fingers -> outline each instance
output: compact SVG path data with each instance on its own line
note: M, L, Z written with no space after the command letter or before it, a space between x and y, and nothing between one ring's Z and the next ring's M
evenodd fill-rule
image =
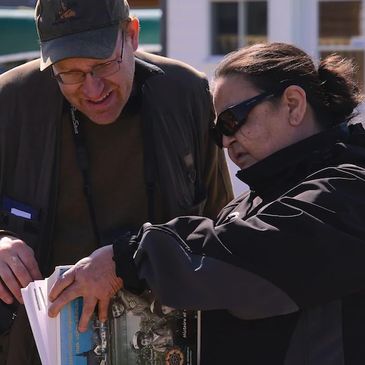
M86 297L88 298L84 298L82 314L79 322L78 329L80 332L84 332L88 329L88 324L94 312L97 302L98 304L97 298L93 297Z
M27 286L31 281L42 278L38 265L35 259L33 250L22 241L16 238L10 237L2 237L0 241L0 276L1 280L0 293L0 299L7 303L12 302L9 298L10 293L21 303L23 303L20 289Z
M107 320L108 316L108 311L110 299L106 299L104 300L100 300L98 303L98 317L101 322L105 322Z
M61 310L65 305L80 296L74 292L76 291L68 289L64 290L60 296L51 304L49 308L48 313L50 317L56 317Z
M27 270L32 280L30 281L39 280L43 278L41 272L40 272L38 264L34 256L34 252L33 251L30 247L26 246L25 250L20 251L18 255L23 264Z
M23 304L20 290L22 287L26 287L33 279L28 270L21 260L17 254L13 256L9 256L4 259L4 261L0 261L0 276L3 283L19 302ZM1 296L1 299L5 300Z
M11 294L7 288L7 286L2 282L4 281L0 280L0 299L7 304L12 304L14 300L14 298L12 294Z
M30 282L34 280L31 275L28 269L20 258L19 256L12 256L6 261L8 265L8 266L21 285L21 287L26 287Z
M15 266L20 266L20 264L16 263L9 265L5 263L0 263L0 275L4 286L8 289L3 291L6 298L7 297L6 292L9 293L9 292L22 304L21 289L21 285L20 285L16 275L20 272L24 272L25 271L21 268ZM2 297L0 298L6 302L6 300ZM16 260L14 257L14 263ZM25 284L27 285L29 283L29 282Z
M53 302L49 308L48 313L50 317L55 317L66 304L71 301L80 296L78 285L74 280L75 275L73 270L70 269L58 279L51 289L49 296L49 301Z
M75 279L75 272L72 267L57 279L57 280L51 289L49 296L50 301L52 302L68 287L74 283Z

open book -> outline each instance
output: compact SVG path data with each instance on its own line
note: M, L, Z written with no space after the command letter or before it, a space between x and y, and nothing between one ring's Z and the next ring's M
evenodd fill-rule
M51 318L47 315L49 303L48 294L56 279L70 267L58 266L50 277L44 280L36 280L22 290L22 295L41 360L43 365L176 365L199 365L200 357L200 312L178 310L162 305L156 300L149 290L138 296L123 290L119 291L111 302L108 322L102 323L95 317L90 321L88 330L82 334L77 331L77 326L82 310L82 298L78 298L66 305L56 318Z

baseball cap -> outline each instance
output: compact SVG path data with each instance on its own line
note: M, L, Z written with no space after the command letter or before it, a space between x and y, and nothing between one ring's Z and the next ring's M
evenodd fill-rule
M35 12L35 20L40 43L41 58L40 69L42 71L51 65L66 58L85 58L106 59L113 53L118 34L120 22L129 18L129 6L127 0L37 0Z

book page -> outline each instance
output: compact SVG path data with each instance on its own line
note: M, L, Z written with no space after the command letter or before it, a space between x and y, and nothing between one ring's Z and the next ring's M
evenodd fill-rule
M61 358L60 341L61 341L59 332L60 326L60 315L56 316L58 317L52 318L48 317L47 325L49 326L48 348L53 349L52 354L52 360L51 364L61 365ZM45 279L45 284L47 295L46 299L46 303L47 309L51 303L48 298L48 296L54 284L59 277L72 266L56 266L55 270L51 276Z
M21 291L24 303L31 327L38 351L43 365L52 365L48 358L48 349L45 343L46 336L47 336L45 328L46 325L44 319L44 310L42 306L40 295L37 291L35 284L32 281L26 288L22 288Z

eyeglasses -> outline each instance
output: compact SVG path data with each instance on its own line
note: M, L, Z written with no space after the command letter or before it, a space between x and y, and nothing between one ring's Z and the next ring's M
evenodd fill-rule
M78 84L84 82L87 74L89 74L94 77L101 78L107 77L112 75L116 73L120 70L120 65L123 61L124 39L124 31L122 34L122 46L121 55L114 59L97 65L92 68L89 72L78 71L74 71L62 72L53 75L59 82L63 84L68 85Z
M248 115L252 109L260 103L278 94L275 92L269 91L271 92L265 92L254 97L232 106L228 108L222 112L217 117L215 126L211 130L211 134L216 144L222 149L222 139L223 135L230 136L234 135L242 126L246 122Z

